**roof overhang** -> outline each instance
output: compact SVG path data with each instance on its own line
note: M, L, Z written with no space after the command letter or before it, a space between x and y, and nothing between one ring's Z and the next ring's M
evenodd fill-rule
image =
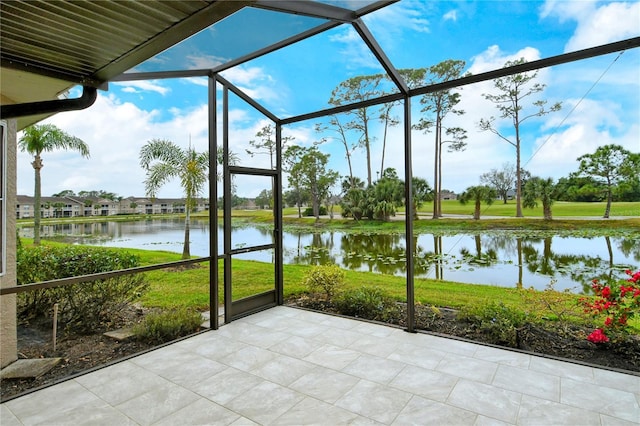
M68 90L77 85L101 88L111 79L218 21L255 2L251 0L197 0L175 1L147 0L143 2L117 1L15 0L0 3L0 105L21 104L55 100L66 96ZM50 113L18 117L18 128L21 129L46 117Z

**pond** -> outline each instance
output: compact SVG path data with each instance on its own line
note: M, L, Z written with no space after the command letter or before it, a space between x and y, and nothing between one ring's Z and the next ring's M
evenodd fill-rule
M590 292L590 281L595 277L606 278L609 273L620 275L623 270L637 268L640 263L640 237L576 236L552 235L542 232L487 231L480 234L459 233L448 235L420 234L415 237L415 276L489 285L543 289L552 282L557 290L568 289L577 293ZM406 270L404 235L400 234L381 234L328 231L320 233L290 231L283 234L284 262L290 264L319 264L333 262L347 269L385 274L404 275ZM45 238L54 238L79 244L172 251L181 253L184 234L184 222L179 219L155 219L149 220L122 222L109 221L85 223L71 223L43 226L41 235ZM271 229L245 225L232 228L232 248L272 243ZM194 220L191 226L191 254L197 256L209 256L209 223L204 220ZM268 262L272 262L272 250L243 254L241 258ZM20 236L33 236L33 227L24 226L20 228ZM220 249L222 253L222 228L218 228Z

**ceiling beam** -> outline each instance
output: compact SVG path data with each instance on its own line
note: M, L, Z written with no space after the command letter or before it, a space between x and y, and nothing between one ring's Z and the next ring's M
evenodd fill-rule
M357 17L355 11L319 2L304 0L289 0L285 1L279 0L258 0L254 6L260 8L279 12L283 12L312 17L347 23L353 22Z

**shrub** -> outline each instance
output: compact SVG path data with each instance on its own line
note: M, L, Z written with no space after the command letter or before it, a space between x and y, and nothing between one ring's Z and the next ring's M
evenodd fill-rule
M142 274L133 274L107 279L21 293L18 297L18 317L23 320L45 316L49 314L56 302L59 306L59 320L71 331L82 333L92 332L117 319L120 311L144 292L149 286ZM93 247L71 246L53 247L45 246L21 247L17 252L17 285L124 269L140 265L138 257L123 251Z
M550 321L571 322L585 324L589 322L585 314L581 308L576 302L577 298L576 294L572 293L570 288L560 291L555 290L555 280L552 280L543 291L539 291L532 287L527 289L523 289L520 293L526 305L531 306L533 312L538 312L542 320Z
M312 268L304 275L302 284L306 286L311 293L324 293L326 301L330 302L332 298L344 285L345 272L336 265L319 265Z
M525 314L510 307L501 302L491 302L481 306L465 306L458 314L458 319L469 322L481 332L487 336L491 343L513 347L518 347L518 341L517 330L524 325L526 318Z
M387 320L398 308L394 300L388 295L378 288L365 286L345 292L335 302L336 308L341 314L350 316L383 321Z
M303 216L308 217L314 216L313 209L314 208L308 207L303 211ZM320 206L319 209L319 215L327 215L328 213L326 207L322 206Z
M625 273L630 277L626 279L613 280L605 285L596 279L592 280L592 288L595 294L595 298L581 298L586 312L597 318L604 318L602 327L596 329L586 338L593 343L607 343L613 336L616 340L622 339L633 331L628 321L636 317L640 317L640 270L636 272L627 269Z
M153 344L161 344L196 332L201 326L203 320L200 312L184 308L161 312L153 312L148 314L141 323L137 324L133 329L137 339Z

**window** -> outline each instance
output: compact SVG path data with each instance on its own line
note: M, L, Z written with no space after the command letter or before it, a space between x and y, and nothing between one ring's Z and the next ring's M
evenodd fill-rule
M7 185L6 172L7 150L5 122L0 122L0 251L0 275L4 275L6 262L6 197Z

